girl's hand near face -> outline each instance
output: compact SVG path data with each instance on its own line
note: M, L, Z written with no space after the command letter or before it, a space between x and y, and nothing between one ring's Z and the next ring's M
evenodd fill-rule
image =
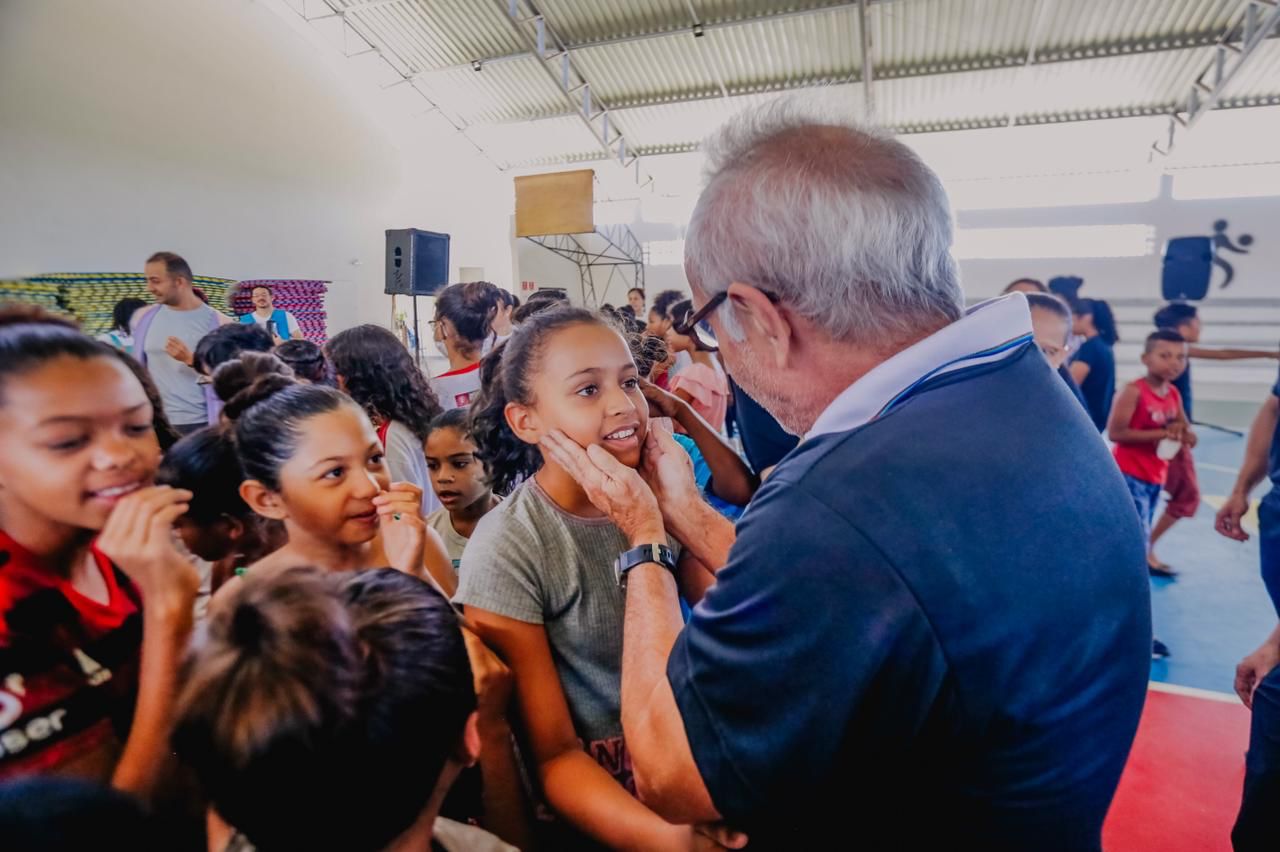
M409 482L395 482L387 490L374 497L373 502L379 514L379 527L383 550L391 567L432 583L448 598L456 592L456 578L453 573L452 563L438 534L428 528L421 514L422 489Z
M421 516L422 489L409 482L394 482L387 489L374 497L372 501L378 512L380 533L384 551L393 568L415 576L423 576L423 557L426 525Z
M191 492L164 486L154 486L141 489L125 497L115 506L96 542L97 548L125 573L139 589L144 601L144 612L160 614L175 611L189 613L199 586L199 576L193 564L180 553L174 541L173 524L188 508Z

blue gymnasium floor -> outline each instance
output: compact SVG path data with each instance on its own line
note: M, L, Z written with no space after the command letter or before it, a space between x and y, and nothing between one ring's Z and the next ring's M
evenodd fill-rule
M1246 544L1220 537L1213 529L1214 515L1231 488L1244 452L1245 438L1198 426L1199 445L1194 451L1203 499L1196 517L1181 521L1157 544L1157 555L1181 573L1175 580L1151 579L1155 634L1171 648L1171 658L1152 662L1151 680L1228 693L1233 691L1234 668L1241 658L1257 647L1276 625L1276 616L1259 575L1256 535L1256 497L1265 491L1265 484L1255 491L1255 505L1244 521L1252 537ZM1195 418L1247 432L1256 405L1205 402L1198 403Z

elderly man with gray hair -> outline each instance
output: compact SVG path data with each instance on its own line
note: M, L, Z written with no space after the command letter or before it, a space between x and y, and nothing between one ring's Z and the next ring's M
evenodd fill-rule
M1151 624L1142 535L1124 483L1088 418L1036 349L1025 298L1017 293L965 310L951 248L952 222L941 182L910 149L885 135L807 114L793 103L779 102L737 118L708 145L709 178L687 234L686 266L699 321L706 318L734 379L803 442L778 465L735 529L702 502L684 453L658 429L647 434L642 472L625 468L599 447L581 448L557 432L543 448L576 476L635 546L617 562L626 601L621 714L639 795L673 823L724 823L750 838L749 848L937 848L942 841L984 850L1094 850L1136 730L1148 680ZM707 567L700 576L680 576L680 588L707 590L685 626L666 534L670 532ZM745 838L721 828L717 840L737 847Z

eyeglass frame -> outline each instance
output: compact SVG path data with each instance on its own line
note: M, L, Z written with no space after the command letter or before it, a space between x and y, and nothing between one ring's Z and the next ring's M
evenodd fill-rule
M676 333L686 336L695 333L697 328L706 318L726 301L730 292L726 289L714 295L700 308L687 316L684 322L679 324L673 323L673 329ZM781 300L777 294L762 288L754 288L764 295L774 304L779 304Z

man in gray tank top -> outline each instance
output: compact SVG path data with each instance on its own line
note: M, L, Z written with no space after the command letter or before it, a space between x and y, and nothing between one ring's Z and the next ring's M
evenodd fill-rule
M145 268L148 289L157 303L139 310L134 316L132 326L135 339L135 353L147 367L159 391L169 420L180 433L185 434L209 424L209 415L205 387L197 383L199 375L192 367L194 351L201 337L231 319L207 305L194 293L192 269L182 257L170 252L158 252L148 259Z

